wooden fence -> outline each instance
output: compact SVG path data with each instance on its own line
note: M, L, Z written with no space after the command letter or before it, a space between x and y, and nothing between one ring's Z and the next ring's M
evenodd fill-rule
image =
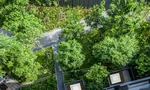
M67 6L68 5L73 7L76 6L82 6L88 8L93 6L94 5L99 5L102 0L59 0L59 5L62 6ZM110 5L112 0L106 0L105 7L108 8L109 8L109 4ZM150 0L146 0L144 1L150 2Z
M88 7L87 8L94 6L92 5L101 4L99 3L103 0L59 0L60 7L61 6L65 6L69 5L73 7L76 6L80 6L80 5L84 7ZM108 8L111 2L111 0L106 0L106 2L105 7Z

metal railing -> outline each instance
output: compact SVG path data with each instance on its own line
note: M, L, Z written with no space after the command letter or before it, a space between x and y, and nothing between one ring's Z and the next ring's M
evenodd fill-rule
M118 90L119 87L119 90L127 90L129 89L132 84L132 87L135 83L137 88L138 85L141 85L139 84L147 81L150 82L150 77L148 77L146 78L140 79L128 82L122 84L118 84L110 86L111 87L104 88L104 90L111 90L113 87L114 89L113 90ZM124 89L125 87L127 89ZM149 82L149 84L150 84L150 83ZM143 83L143 85L144 85L144 84ZM144 88L144 87L143 86L143 88ZM118 89L116 89L116 88L117 88ZM122 89L122 88L123 88L123 89Z

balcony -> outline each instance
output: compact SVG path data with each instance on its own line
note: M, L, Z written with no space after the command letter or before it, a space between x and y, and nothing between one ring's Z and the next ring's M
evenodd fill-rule
M150 90L150 77L148 77L146 78L140 79L132 81L127 82L120 84L113 85L109 87L103 89L106 90Z

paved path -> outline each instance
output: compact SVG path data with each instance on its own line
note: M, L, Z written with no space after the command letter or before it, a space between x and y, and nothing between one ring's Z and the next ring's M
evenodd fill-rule
M39 44L38 44L31 50L35 51L39 50L43 48L50 47L50 46L54 49L54 53L57 54L57 44L61 42L61 40L59 38L62 32L62 29L60 28L56 28L52 30L43 34L39 40L38 38ZM80 23L82 23L84 27L84 31L85 33L89 31L90 31L91 27L90 26L86 26L88 25L86 24L84 19L81 19Z
M58 28L54 29L50 31L43 34L39 40L38 38L39 44L38 44L31 50L35 51L40 50L40 49L50 47L50 46L53 47L54 51L57 51L57 45L60 41L61 42L59 38L59 37L61 34L61 28Z

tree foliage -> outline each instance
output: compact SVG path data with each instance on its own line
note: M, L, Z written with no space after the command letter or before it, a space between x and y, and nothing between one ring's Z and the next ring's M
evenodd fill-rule
M144 6L146 6L144 2L143 4L143 0L139 2L132 0L122 0L116 1L118 0L112 0L112 2L109 9L107 10L104 9L99 6L92 7L88 15L86 21L87 19L88 24L95 28L100 28L100 31L106 36L111 36L120 37L118 36L123 35L132 32L137 33L141 30L142 26L140 25L147 22L144 17L143 19L142 11L143 11L147 8ZM142 7L139 7L140 6Z
M122 36L118 39L111 37L112 38L108 37L107 37L102 41L98 43L93 46L93 55L102 62L106 63L110 63L110 62L114 64L123 66L124 65L128 64L132 59L138 52L139 51L138 40L134 37L136 36L134 36L124 35L126 36Z
M79 43L75 40L68 40L70 41L60 43L58 46L58 52L59 56L58 54L58 59L62 64L62 66L66 69L76 69L80 67L82 67L80 66L84 63L83 62L85 59L84 54L83 56L81 49L82 51L82 46L79 44L81 43Z
M6 19L3 23L3 24L2 28L6 30L12 31L17 36L19 40L23 42L27 42L27 43L32 41L32 43L34 39L35 40L42 32L43 26L42 28L41 21L33 15L28 14L26 11L22 11L22 12L16 10L16 11L11 12L10 14L5 16L6 18Z
M25 5L28 4L28 0L1 0L0 3L0 9L1 7L0 12L0 17L1 15L0 19L1 21L0 26L2 26L4 21L5 21L5 15L7 15L13 11L14 10L21 10L25 9Z
M93 90L91 89L98 90L103 90L104 85L106 82L105 83L106 77L107 77L109 73L106 68L107 67L100 65L102 64L96 64L92 66L89 71L85 74L86 78L89 78L87 79L91 80L89 84L89 86L87 86L88 90ZM92 85L95 84L94 86ZM94 80L94 84L93 82Z
M64 78L69 82L77 79L81 79L85 78L86 88L89 90L102 90L106 83L106 78L108 74L108 71L119 69L118 67L126 65L132 61L133 68L135 66L141 76L150 75L149 63L150 59L149 47L150 41L150 25L149 20L145 20L149 14L144 14L149 12L149 6L145 5L144 0L112 0L112 2L109 9L105 9L105 0L102 0L100 5L95 6L89 9L90 11L86 16L85 11L86 9L75 7L76 8L68 7L57 7L56 0L0 0L0 27L7 30L11 31L18 38L10 37L0 36L0 76L6 75L11 75L16 79L20 81L29 81L37 79L35 78L55 73L54 72L54 62L52 51L50 48L35 52L31 52L31 47L35 41L37 37L41 34L44 27L44 31L48 31L54 28L61 27L62 29L62 36L59 38L64 38L67 40L58 45L58 59L61 63L61 67L65 70L71 70L87 68L92 67L85 75L85 72L72 72L70 76ZM51 77L45 81L23 89L28 90L44 90L48 88L55 90L56 88L56 81ZM81 18L86 18L87 23L93 28L88 32L84 32L83 26L80 22ZM53 5L53 7L49 6Z
M41 34L43 30L43 26L41 20L40 21L37 17L36 18L34 14L27 11L26 9L26 5L28 1L29 0L25 0L22 2L19 0L11 0L13 1L8 1L6 5L4 3L4 8L2 4L1 8L2 8L0 11L0 16L3 16L0 18L2 22L2 24L0 25L3 29L8 30L12 32L16 35L19 40L25 43L30 43L34 41L32 40L34 40ZM8 4L9 3L11 4Z
M100 82L102 83L105 78L107 77L108 73L108 72L105 66L103 66L100 64L97 65L96 63L95 66L94 64L86 74L85 76L89 79L93 81Z
M139 9L143 9L143 8L145 1L146 0L112 0L112 2L110 6L110 10L111 8L110 13L110 14L114 16L117 15L123 15L127 14L131 12L135 12L137 8Z
M35 62L36 57L30 49L31 48L27 47L23 44L17 41L16 40L14 37L8 37L1 34L0 35L0 61L1 59L0 67L1 65L0 74L2 76L6 75L10 75L12 76L16 79L20 81L29 81L37 79L37 75L39 74L38 71L40 67L40 64L37 62Z
M83 27L82 23L80 23L80 18L81 18L80 14L76 11L72 10L68 10L66 13L66 19L64 25L62 27L62 34L61 38L66 38L64 39L71 40L76 39L80 37L82 36L80 35L82 35L84 30Z
M142 51L144 52L140 53L139 57L136 61L137 67L136 65L137 70L140 74L141 75L145 75L143 74L149 75L150 68L149 70L150 63L149 65L150 59L150 47L148 46Z
M73 20L71 19L67 18L72 16L72 14L68 13L69 12L78 13L73 15L76 15L78 15L74 17L78 17L77 16L79 17L82 18L86 15L87 9L80 7L75 7L73 8L69 6L65 7L51 6L53 7L38 7L38 8L35 6L30 6L27 8L34 8L36 10L35 15L36 16L40 19L41 19L43 24L44 24L45 28L44 31L49 31L55 28L61 27L65 27L66 25L66 21L72 20L71 21ZM70 20L67 20L68 19Z

